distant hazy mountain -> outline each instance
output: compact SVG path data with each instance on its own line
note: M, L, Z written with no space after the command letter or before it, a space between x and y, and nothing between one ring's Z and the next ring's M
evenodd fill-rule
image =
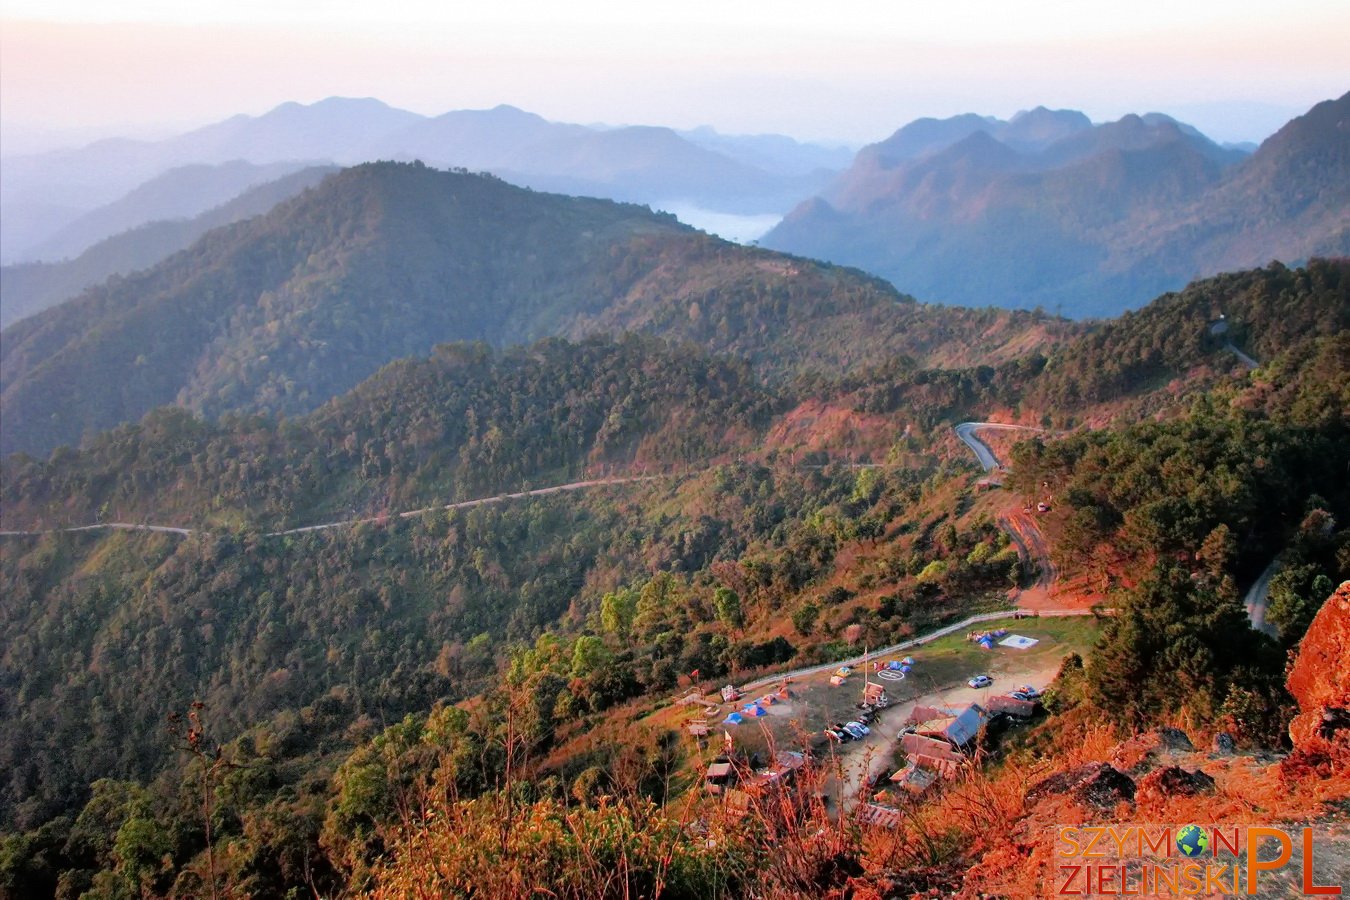
M1350 133L1350 97L1321 104L1265 142L1255 154L1217 145L1193 128L1157 113L1094 126L1078 113L1037 109L1006 122L972 115L910 123L886 141L860 150L854 164L815 199L802 204L762 240L764 246L865 268L927 299L961 304L1059 308L1072 316L1109 315L1134 307L1197 276L1262 264L1277 256L1291 263L1313 256L1350 254Z
M4 159L0 203L5 231L4 261L64 258L111 234L165 216L157 213L133 222L119 217L113 230L96 230L100 217L89 213L174 168L242 160L259 166L308 160L351 164L382 159L421 160L433 165L489 171L523 185L659 205L682 203L725 213L781 213L822 188L849 161L846 151L825 151L775 136L729 138L699 131L697 140L665 128L635 127L607 129L552 122L513 107L456 111L429 118L368 99L331 98L311 105L287 103L259 117L239 116L162 141L103 141L81 149ZM197 212L226 198L216 197Z
M716 240L640 207L526 191L489 177L440 172L426 167L385 163L346 170L264 216L218 229L150 270L119 278L9 327L0 342L0 451L44 451L173 401L213 416L228 410L305 411L340 393L392 360L426 353L441 341L480 340L499 345L545 337L639 330L744 357L765 373L815 370L829 374L906 354L919 359L989 357L1033 328L1032 318L921 306L869 276Z
M461 167L474 171L488 170L498 166L505 160L514 160L526 148L544 141L583 136L593 131L585 126L551 122L537 115L506 104L491 109L451 111L435 117L421 119L390 134L379 135L360 147L360 154L365 160L379 158L382 154L406 160L420 159L427 164Z
M780 175L807 175L822 170L842 171L851 163L855 152L846 147L799 142L788 136L772 134L752 135L723 135L711 127L705 126L700 128L677 132L681 137L706 149L715 151L747 165Z
M0 269L0 328L68 299L114 275L123 275L149 267L185 248L212 229L264 213L335 171L336 167L309 167L247 190L239 196L193 218L153 221L104 239L73 259L56 263L28 263L6 266Z
M1320 103L1267 139L1245 163L1231 170L1216 188L1190 203L1170 210L1120 234L1119 249L1112 256L1113 265L1122 268L1138 258L1137 266L1154 266L1180 277L1192 271L1218 272L1276 259L1291 262L1314 256L1350 256L1350 93L1337 100Z
M217 164L195 164L172 169L141 185L117 201L85 214L32 249L36 258L47 260L73 259L103 239L149 222L191 218L231 200L253 187L282 177L304 167L304 163L294 161L257 165L239 160Z
M161 141L115 139L100 141L81 148L5 158L0 163L0 221L4 229L3 262L61 259L75 252L68 242L46 249L43 243L97 208L120 201L129 193L176 168L243 161L263 166L283 162L293 169L313 162L360 161L357 147L423 117L370 99L331 98L311 105L286 103L259 117L238 116ZM100 233L86 227L79 235L85 246L126 229L169 216L195 215L243 191L246 184L223 196L217 193L188 211L168 213L151 209L139 221L123 216ZM182 183L183 195L171 201L169 192L158 192L159 203L193 204L192 194L202 186ZM122 209L135 211L134 201ZM281 172L250 182L256 184Z

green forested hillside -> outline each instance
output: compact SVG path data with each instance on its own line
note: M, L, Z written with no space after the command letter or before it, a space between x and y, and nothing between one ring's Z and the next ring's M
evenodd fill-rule
M1347 413L1350 409L1345 263L1316 262L1305 269L1272 268L1208 280L1058 347L996 366L929 368L913 357L793 380L760 378L746 361L638 335L495 350L482 343L440 346L428 358L397 361L305 416L197 418L170 407L39 460L19 454L0 462L0 513L11 530L117 520L199 527L193 536L94 531L0 538L0 891L37 895L204 894L208 878L248 896L357 891L397 873L374 874L418 790L467 822L495 802L527 816L572 799L605 817L604 785L628 784L643 803L663 801L683 785L669 776L685 751L667 735L569 756L566 741L608 728L628 701L649 705L691 671L734 679L767 666L832 660L997 603L1026 567L970 486L973 464L942 462L948 425L999 411L1097 427L1034 439L1014 451L1010 487L1022 494L1054 493L1056 554L1065 577L1088 578L1121 613L1058 702L1096 720L1143 728L1165 716L1229 728L1253 746L1280 740L1286 713L1280 646L1246 626L1238 590L1279 553L1289 572L1272 590L1271 617L1286 644L1298 640L1327 582L1350 575ZM893 442L886 466L854 469L773 438L807 400L863 418ZM660 479L401 519L378 515L610 472ZM365 525L280 537L267 531L373 514ZM1228 338L1263 364L1249 372L1223 344ZM1210 333L1221 312L1229 330Z
M877 412L907 411L926 424L999 407L1064 427L1089 419L1106 420L1150 414L1218 384L1245 369L1234 348L1262 363L1233 402L1266 406L1272 399L1280 415L1342 417L1350 407L1344 380L1346 335L1350 330L1350 264L1345 260L1314 260L1295 270L1276 263L1268 267L1198 280L1179 292L1164 295L1145 308L1096 324L1086 333L1000 364L934 370L903 358L847 375L834 385L863 410Z
M902 353L931 360L1003 353L1037 328L1031 317L924 307L866 275L738 246L704 235L641 207L531 192L494 179L414 165L372 164L345 171L259 219L217 230L152 269L109 282L78 299L6 328L0 350L0 452L44 452L94 431L137 419L156 405L174 402L212 417L227 411L299 414L352 387L389 361L427 353L437 343L477 339L499 347L546 337L635 330L693 342L750 360L763 374L808 371L835 372Z
M104 433L79 452L61 452L45 462L17 455L2 463L4 522L86 523L100 510L110 519L170 521L193 528L276 530L362 514L419 507L579 479L608 466L666 471L750 446L777 403L739 361L713 359L695 350L672 348L658 340L631 335L618 342L595 338L576 345L555 338L524 348L494 351L483 344L445 345L427 359L398 361L307 417L287 421L233 416L217 422L203 421L171 406L156 411L139 423Z

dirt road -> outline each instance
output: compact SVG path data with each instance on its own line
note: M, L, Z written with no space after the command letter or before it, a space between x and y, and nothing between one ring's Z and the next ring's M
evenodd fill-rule
M990 696L1002 695L1020 685L1029 684L1042 691L1054 680L1061 665L1061 660L1038 661L1031 665L1020 666L1015 659L1004 658L1002 671L996 672L994 684L987 688L975 689L963 684L932 692L887 708L864 740L841 747L838 756L842 764L842 776L838 786L838 794L846 808L866 799L862 790L865 778L876 780L885 776L892 767L893 749L904 730L906 720L915 707L922 705L959 710L974 702L986 707Z
M1018 548L1019 556L1027 568L1034 567L1037 572L1036 582L1025 588L1014 588L1008 595L1019 607L1041 609L1047 607L1058 576L1042 532L1031 514L1023 512L1020 506L1014 505L999 515L998 523L1011 538ZM965 422L954 427L958 437L969 446L984 469L989 471L1001 465L991 448L977 437L980 430L1009 430L1042 431L1031 427L981 422Z

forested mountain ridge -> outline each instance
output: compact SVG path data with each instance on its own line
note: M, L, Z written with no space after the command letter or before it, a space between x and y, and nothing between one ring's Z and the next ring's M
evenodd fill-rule
M645 558L668 561L671 553L697 570L724 548L731 524L684 512L647 521L643 509L604 491L393 522L401 549L391 554L381 527L263 540L257 532L276 525L309 524L312 518L480 496L580 474L603 465L672 470L750 446L774 405L743 366L631 336L618 343L597 339L574 345L555 340L499 353L477 344L444 347L428 360L397 362L308 417L280 422L245 416L211 424L171 407L97 438L89 447L42 462L6 459L1 476L5 517L87 519L99 508L131 518L171 515L210 531L190 538L52 541L0 545L5 580L0 680L27 712L5 707L0 820L36 812L103 774L150 776L165 762L162 716L197 693L229 713L230 730L245 728L299 700L321 703L339 642L348 661L386 684L361 702L396 718L447 693L462 696L492 666L492 650L506 639L527 639L564 616L586 579L634 578ZM231 660L274 640L295 680L277 695L262 685L279 662L268 649L230 676ZM41 621L87 615L91 629L58 652ZM441 646L458 643L457 656L481 634L469 656L426 681ZM39 682L55 675L49 664L87 673L50 692ZM95 722L111 706L116 716L78 740L67 728L78 721ZM65 758L79 774L74 780L28 753L47 759ZM777 522L736 525L743 541ZM338 740L348 725L334 723L322 740Z
M927 369L902 359L848 373L831 386L863 412L892 414L903 410L924 426L991 409L1007 410L1021 421L1068 427L1090 422L1102 426L1186 408L1192 398L1247 370L1235 349L1263 364L1244 385L1243 403L1257 406L1276 405L1282 414L1329 421L1350 415L1343 356L1350 337L1350 261L1313 259L1303 268L1291 269L1279 264L1197 280L1181 291L1163 295L1144 308L1095 325L1084 333L1000 364Z
M902 353L924 360L1008 354L1044 328L1033 316L924 307L867 275L719 241L641 207L532 192L486 177L386 162L346 170L262 217L219 229L150 270L108 282L77 299L6 328L0 353L1 451L43 452L93 431L136 419L155 406L173 401L211 416L230 410L299 413L314 408L396 358L425 354L437 343L461 340L520 343L551 335L577 337L598 331L642 330L748 358L765 372L835 371Z
M266 532L344 516L394 511L576 480L605 467L668 472L751 447L780 403L740 361L711 358L692 348L674 348L657 339L628 335L617 343L594 337L576 345L557 339L495 352L483 343L442 345L429 358L398 360L306 417L283 421L234 416L206 422L172 406L158 409L141 421L100 434L85 448L41 462L14 455L0 464L5 527L21 521L90 521L101 508L111 516L132 520L165 516L183 525L225 531L243 527Z
M929 370L906 358L854 369L841 379L762 380L748 363L643 336L499 349L460 343L390 364L305 417L228 416L204 421L171 407L40 460L14 455L0 463L0 505L6 528L166 516L207 530L189 537L97 532L0 537L0 698L0 813L0 886L33 892L201 894L205 878L201 764L165 731L165 717L200 699L209 736L226 744L212 814L218 880L253 896L365 890L370 864L386 858L408 792L435 778L447 814L495 799L514 745L534 754L523 804L571 799L591 810L585 785L632 772L646 798L666 799L684 747L670 736L541 765L560 737L594 730L606 746L616 705L655 702L689 672L734 680L769 665L833 661L861 646L881 646L995 602L1026 570L972 485L974 466L942 462L950 423L996 410L1101 420L1102 428L1024 443L1011 476L1019 492L1053 484L1066 574L1099 566L1109 603L1128 611L1092 655L1059 682L1055 727L1080 737L1083 720L1131 728L1177 716L1230 728L1255 747L1282 731L1281 647L1248 628L1237 586L1281 550L1293 574L1278 594L1292 641L1326 580L1350 569L1349 499L1344 482L1350 397L1345 262L1317 262L1304 269L1271 268L1207 280L1043 354L996 366ZM886 466L853 469L766 439L802 401L857 407L892 437ZM672 478L291 536L264 537L270 528L420 506L574 478L604 469ZM1220 341L1228 337L1263 363L1250 373ZM1094 392L1064 392L1083 372L1100 371Z
M724 136L702 131L682 135L666 128L644 126L596 127L551 121L505 104L491 109L455 110L432 118L391 107L375 99L331 97L309 105L287 102L259 116L242 115L158 141L106 140L81 148L4 158L0 203L6 226L5 261L50 260L71 253L71 243L43 244L65 226L176 167L243 160L260 165L308 160L344 166L379 160L422 160L431 165L491 172L520 185L643 203L745 214L779 214L815 191L847 164L851 151L831 151L778 135ZM150 221L149 217L123 222L117 230ZM113 234L85 231L92 240Z
M762 240L765 246L860 267L876 273L925 298L952 303L1059 309L1076 318L1117 314L1197 276L1267 263L1273 256L1293 265L1313 256L1350 254L1350 157L1350 94L1321 104L1289 123L1247 159L1164 116L1134 116L1096 127L1066 119L1055 120L1054 142L1028 143L1015 133L1017 123L999 123L972 116L908 126L890 139L860 152L853 167L818 197L801 205Z

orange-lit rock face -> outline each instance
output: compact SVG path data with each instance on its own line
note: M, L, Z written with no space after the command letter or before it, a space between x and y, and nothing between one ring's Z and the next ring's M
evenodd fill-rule
M1288 677L1288 688L1297 701L1300 712L1290 724L1290 736L1295 746L1301 750L1330 749L1326 746L1350 749L1350 728L1342 727L1350 714L1350 582L1343 582L1318 612L1300 645L1297 657Z

